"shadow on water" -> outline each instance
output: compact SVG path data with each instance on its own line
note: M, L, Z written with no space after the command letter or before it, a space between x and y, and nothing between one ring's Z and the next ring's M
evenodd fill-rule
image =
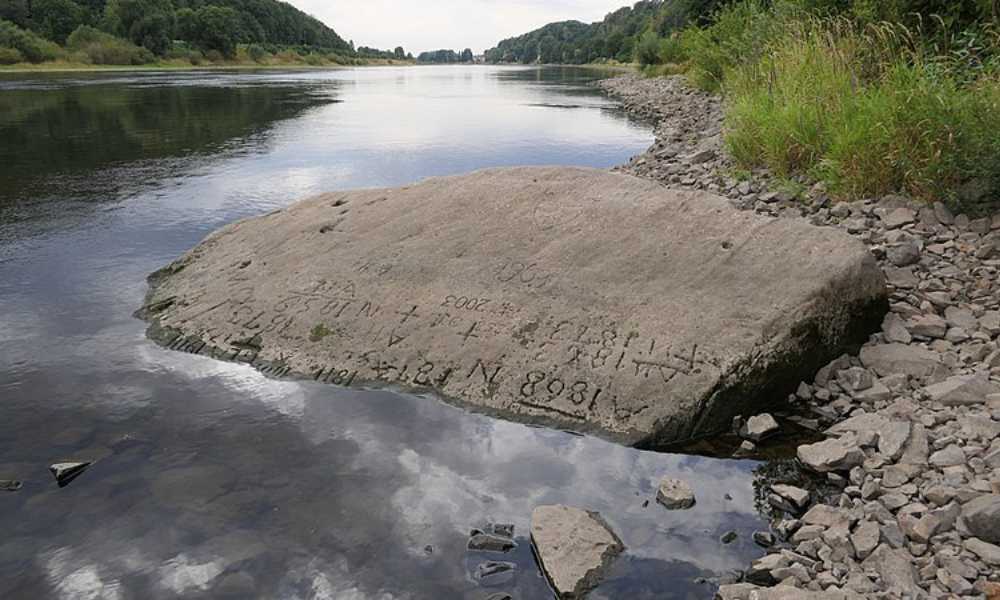
M97 75L65 81L51 79L42 85L25 85L24 79L0 79L0 165L0 223L9 224L34 213L23 210L27 204L56 202L99 203L115 201L145 183L150 185L186 170L203 168L205 162L236 154L266 151L270 131L276 123L301 116L306 110L338 101L333 86L307 83L208 86L200 79L179 80L184 85L163 85L163 79L129 78Z
M481 599L498 590L524 600L552 597L533 560L527 536L531 511L540 504L565 503L601 512L628 548L594 598L711 598L714 581L762 554L749 537L767 524L755 505L767 476L756 462L643 452L589 437L501 421L412 395L268 380L251 368L163 350L144 338L144 325L131 317L146 292L145 277L224 223L279 208L306 194L340 188L401 184L429 176L518 163L611 167L644 150L652 140L648 128L629 121L607 98L586 84L601 75L578 69L432 67L415 69L360 69L329 72L0 77L0 442L0 479L24 482L17 492L0 492L0 597L40 599L222 598ZM469 530L489 522L515 524L519 547L507 555L477 555L466 551ZM655 503L657 481L668 475L691 481L699 501L690 511L668 512ZM97 461L64 489L58 487L46 467L60 460ZM487 559L516 563L515 575L493 585L472 575ZM726 546L718 539L732 529L738 540Z

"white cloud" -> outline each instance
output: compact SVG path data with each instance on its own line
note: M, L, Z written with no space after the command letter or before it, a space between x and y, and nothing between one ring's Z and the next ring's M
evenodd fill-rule
M631 0L427 0L416 2L412 0L353 0L349 2L337 0L290 0L293 5L323 21L345 39L353 39L357 45L390 49L400 44L413 53L442 48L462 49L469 46L478 54L505 38L522 34L551 22L573 19L588 22L599 21L608 13L629 4Z

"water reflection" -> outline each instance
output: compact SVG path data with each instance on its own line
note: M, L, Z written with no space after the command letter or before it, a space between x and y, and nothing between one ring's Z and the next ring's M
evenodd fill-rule
M580 70L432 68L289 73L108 75L0 79L0 120L0 359L0 478L25 481L21 492L0 494L0 598L484 598L488 592L471 575L484 559L516 562L516 577L496 587L523 600L551 597L532 560L527 534L531 509L540 503L563 502L603 512L629 548L595 598L705 598L711 591L693 580L744 566L758 552L748 540L760 521L753 508L752 463L642 453L592 438L499 421L414 396L267 380L247 367L164 351L144 339L143 324L130 317L145 293L145 277L224 223L284 206L305 194L339 188L387 185L490 166L561 163L608 167L647 147L649 130L631 123L586 82L598 75ZM521 546L506 556L470 555L465 549L469 529L490 521L515 523ZM658 478L669 474L691 480L700 499L692 511L670 514L651 501ZM79 479L60 490L45 468L58 459L97 460ZM717 538L732 528L740 540L724 547Z

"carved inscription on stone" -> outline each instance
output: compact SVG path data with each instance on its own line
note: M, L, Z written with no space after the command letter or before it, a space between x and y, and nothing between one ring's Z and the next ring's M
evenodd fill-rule
M399 190L370 190L321 196L273 214L228 226L151 279L152 289L141 315L152 323L150 334L167 348L250 364L275 377L293 376L341 386L384 385L435 391L447 399L512 416L601 431L635 443L650 436L677 437L700 433L695 428L726 421L717 401L746 374L766 382L753 368L770 369L769 352L790 342L802 305L824 307L821 294L838 289L839 277L867 275L866 253L851 240L734 211L715 197L668 191L648 181L587 169L524 169L485 171L464 177L435 179ZM837 291L837 301L875 302L879 280L871 279L851 294Z

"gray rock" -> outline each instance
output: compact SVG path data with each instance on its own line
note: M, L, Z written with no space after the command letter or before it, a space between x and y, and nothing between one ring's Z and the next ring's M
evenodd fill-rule
M963 544L966 549L976 555L987 564L996 567L1000 567L1000 546L988 543L976 538L965 539Z
M721 586L716 595L716 600L861 600L856 594L833 589L822 591L809 590L789 585L782 584L775 587L760 587L752 584L742 583Z
M772 548L776 543L775 537L772 533L764 531L755 531L752 535L753 541L759 546L765 548Z
M661 480L659 485L656 498L659 503L670 510L679 510L691 508L695 505L696 501L694 493L689 485L685 481L666 477Z
M854 547L858 559L863 560L869 556L879 544L881 535L879 527L877 523L870 521L865 521L859 524L851 536L851 541Z
M902 227L909 224L915 223L916 219L916 215L913 210L906 208L897 208L882 217L883 223L887 229L894 229Z
M79 462L72 461L68 462L63 462L50 465L49 469L60 487L64 487L82 474L93 463L89 461Z
M499 552L507 552L517 547L516 542L509 537L496 535L491 533L477 532L473 532L467 544L467 549L476 551Z
M910 422L898 420L888 423L879 433L879 438L878 447L881 454L890 460L895 460L899 458L902 453L905 446L910 437L912 427Z
M913 565L913 557L904 550L892 548L885 544L881 544L862 564L864 568L873 570L881 575L883 581L887 586L909 591L916 590L918 586L918 577Z
M740 429L739 433L740 437L755 442L759 442L777 433L780 429L779 425L772 415L764 413L749 418Z
M597 430L623 442L653 448L726 430L734 414L747 414L789 394L819 366L876 331L888 306L884 276L865 245L839 229L815 227L800 219L773 219L733 208L726 199L706 193L671 190L655 182L602 170L567 167L491 169L463 176L434 178L406 187L331 193L306 200L279 211L226 226L150 279L152 289L139 315L151 322L149 336L168 347L246 362L288 377L310 377L321 382L393 386L438 392L442 397L524 421Z
M20 490L23 486L22 482L15 480L0 480L0 491L15 492Z
M950 445L930 455L929 460L930 464L939 467L945 467L963 465L966 463L967 458L961 447L954 445Z
M886 255L889 261L894 265L898 267L905 267L920 262L921 256L920 246L914 241L909 240L887 248Z
M874 378L868 370L858 367L853 367L843 370L837 373L837 381L844 389L850 392L861 392L872 387L874 383Z
M728 531L720 537L720 542L725 545L730 544L738 539L738 533L735 531Z
M987 373L974 373L976 374L953 376L939 383L925 387L923 391L932 401L941 403L947 406L962 406L984 404L988 395L1000 392L1000 387L990 381Z
M516 564L511 562L501 561L487 561L477 565L473 577L483 585L492 586L501 584L511 580L515 574L516 568Z
M917 378L922 378L944 372L945 368L938 353L916 346L901 344L884 344L862 348L860 355L862 363L867 367L872 369L882 377L886 377L896 374L903 374Z
M597 513L561 505L539 506L532 511L531 528L531 538L543 571L559 597L567 599L580 598L599 583L613 561L624 549L622 543Z
M953 306L945 308L944 318L951 327L955 327L970 331L974 331L979 327L979 322L976 318L971 310Z
M1000 494L988 494L975 499L963 505L961 515L967 529L974 536L989 543L1000 543Z
M825 473L833 471L847 471L863 462L865 457L860 448L844 440L838 439L829 439L819 443L799 446L797 452L798 459L807 467L819 473Z
M912 335L935 339L944 337L948 330L946 321L938 315L932 314L924 314L910 321L908 325L908 329Z
M792 509L786 512L800 512L806 508L810 501L810 493L806 490L793 486L781 484L775 484L771 486L772 492L787 503L788 507Z
M912 340L912 336L906 327L904 321L897 313L889 312L883 321L882 328L886 341L892 343L896 343L909 344Z

